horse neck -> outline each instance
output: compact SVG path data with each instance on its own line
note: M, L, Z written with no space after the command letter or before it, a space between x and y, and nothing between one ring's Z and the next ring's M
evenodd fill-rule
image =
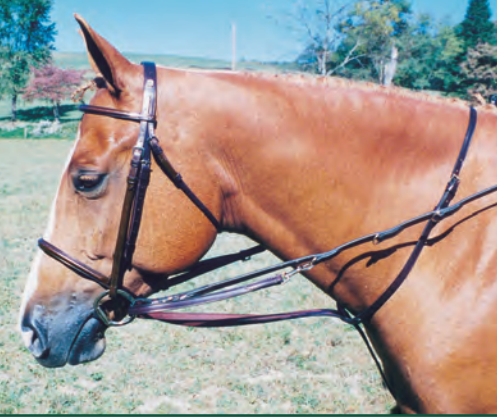
M226 229L243 233L265 245L281 258L288 259L325 251L358 237L387 228L432 209L443 190L462 141L468 120L468 108L417 99L342 83L333 86L318 81L288 82L276 77L237 74L199 74L189 92L195 91L195 98L190 104L196 111L196 123L204 130L196 132L196 146L204 150L203 155L209 154L210 170L221 187L223 223ZM338 259L312 271L308 277L322 289L330 293L334 275L340 271L342 261ZM362 293L354 286L346 291L361 299ZM377 292L386 285L379 282L370 291Z
M231 74L212 74L190 77L184 99L177 107L181 132L187 132L205 170L200 180L208 179L213 185L207 196L221 196L219 213L225 228L248 235L266 246L280 258L289 259L325 251L360 236L385 229L433 209L444 190L467 128L469 111L467 107L422 100L391 93L346 86L331 87L318 83L288 83L263 77ZM407 410L418 411L445 410L430 402L445 402L448 380L435 401L432 392L439 387L440 358L431 353L446 353L445 362L466 347L462 345L447 348L454 329L467 320L467 310L460 308L462 301L490 300L471 323L486 322L496 309L496 270L471 283L466 273L469 263L493 269L496 264L496 213L488 210L478 221L451 231L469 213L457 215L457 220L445 221L433 231L437 236L450 235L423 254L409 278L366 326L373 343L384 364L388 379L396 390L397 402ZM360 311L371 305L394 279L406 261L421 232L422 225L407 231L390 243L376 247L366 244L306 273L312 282L354 311ZM459 196L463 197L493 184L496 178L496 115L480 113L478 127L463 171ZM489 248L482 257L474 250L483 244ZM180 150L173 159L183 158Z

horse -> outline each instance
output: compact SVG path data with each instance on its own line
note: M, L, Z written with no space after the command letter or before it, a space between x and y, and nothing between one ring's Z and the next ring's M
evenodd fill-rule
M154 161L135 252L123 284L136 297L147 297L163 287L170 277L191 267L206 254L220 231L242 234L261 244L284 261L328 250L359 236L390 227L406 219L428 211L441 194L467 128L469 109L464 102L335 78L320 78L297 74L282 75L158 67L157 72L157 123L155 137L167 156L216 220L220 230L167 179ZM400 289L364 324L402 413L496 413L496 196L488 195L438 223L424 251ZM116 239L119 229L119 210L127 192L127 176L140 128L136 123L98 114L84 114L61 178L44 238L105 276L111 275ZM34 259L23 297L19 321L24 342L38 362L47 368L74 365L97 359L104 352L106 323L91 313L103 289L38 251ZM302 274L324 292L351 312L362 312L389 286L420 236L422 226L416 224L389 241L356 246ZM75 15L87 48L90 63L97 74L96 91L89 105L130 113L142 109L143 67L129 61L81 17ZM460 177L459 197L466 197L496 180L496 110L478 108L475 134ZM119 320L118 307L107 314Z

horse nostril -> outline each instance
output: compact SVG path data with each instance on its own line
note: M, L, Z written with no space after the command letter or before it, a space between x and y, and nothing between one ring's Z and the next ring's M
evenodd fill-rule
M42 330L39 323L35 320L30 319L32 318L27 318L21 326L22 334L25 345L36 359L44 359L48 357L50 350L48 347L45 335Z

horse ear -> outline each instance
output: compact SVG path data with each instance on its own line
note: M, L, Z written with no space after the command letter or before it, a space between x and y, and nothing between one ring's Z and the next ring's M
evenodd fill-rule
M90 63L95 72L101 74L106 81L108 89L115 95L119 95L121 91L125 90L126 86L124 79L124 75L133 65L106 40L94 31L82 17L77 14L73 15L81 27L80 33L85 41Z

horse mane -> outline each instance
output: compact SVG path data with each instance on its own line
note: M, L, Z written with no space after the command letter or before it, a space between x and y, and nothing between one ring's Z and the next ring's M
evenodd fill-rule
M87 83L79 87L71 94L70 99L74 102L83 102L84 96L88 90L93 91L99 88L106 88L106 83L102 75L98 74L93 78L87 81Z
M409 98L417 100L454 106L464 108L468 108L471 102L455 97L446 97L436 94L431 94L424 92L411 90L403 87L395 86L385 86L370 82L361 80L353 80L340 77L320 76L308 73L283 73L283 74L264 72L242 72L242 74L248 77L254 77L263 80L281 80L285 82L297 85L314 86L318 87L362 90L368 92L380 92L392 96ZM497 114L497 108L491 103L473 105L477 109Z
M370 82L361 80L353 80L340 77L320 76L308 73L279 73L248 71L235 72L226 70L188 69L182 71L193 72L201 72L207 74L215 74L228 76L238 74L248 78L252 78L256 80L279 80L297 85L316 86L330 88L357 89L369 92L381 92L388 95L409 98L417 100L429 102L468 108L471 103L463 99L452 97L446 97L436 94L429 94L425 92L417 91L397 86L385 86ZM84 85L75 90L71 97L74 102L81 101L87 90L94 90L97 88L104 87L105 82L99 73L97 76ZM473 105L479 110L497 114L497 108L491 103ZM175 68L167 68L171 70L180 70Z

